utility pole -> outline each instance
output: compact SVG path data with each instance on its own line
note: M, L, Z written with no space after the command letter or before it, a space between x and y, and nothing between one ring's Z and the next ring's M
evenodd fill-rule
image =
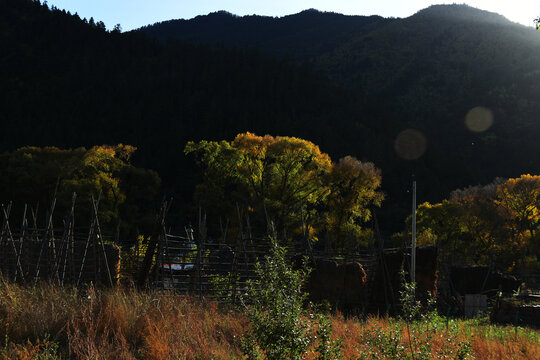
M416 256L416 181L413 181L413 188L412 211L412 233L411 256L411 282L415 282L415 278Z

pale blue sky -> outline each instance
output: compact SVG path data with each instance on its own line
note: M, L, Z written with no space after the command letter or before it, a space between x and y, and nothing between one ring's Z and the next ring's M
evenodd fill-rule
M225 10L238 15L253 15L282 16L297 13L306 9L313 8L323 11L331 11L351 15L380 15L386 17L407 17L432 4L447 3L453 3L457 1L417 0L319 0L315 1L295 0L227 0L223 1L211 0L49 0L48 4L77 13L82 17L91 18L103 21L110 30L115 24L120 23L124 31L161 21L173 19L188 19L220 10ZM465 2L471 6L501 14L510 20L529 26L533 26L533 19L540 14L540 0L469 0Z

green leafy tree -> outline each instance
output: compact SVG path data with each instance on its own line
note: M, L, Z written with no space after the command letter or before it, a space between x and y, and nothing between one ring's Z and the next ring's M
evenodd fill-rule
M256 271L259 279L250 283L247 300L253 303L246 307L252 330L243 344L249 359L262 357L266 359L302 359L306 354L311 343L311 338L309 332L309 321L303 317L303 306L308 295L303 292L303 285L309 271L305 266L298 270L292 270L285 256L285 249L279 247L274 240L270 255L266 257L264 262L257 264Z
M144 213L143 209L156 194L160 183L159 176L154 171L137 168L130 164L130 159L136 148L132 146L120 144L115 146L95 146L89 149L82 148L63 150L53 147L22 147L13 152L0 154L0 165L3 170L0 174L0 198L4 203L12 201L19 211L25 203L35 208L39 205L43 209L47 209L56 191L57 204L55 212L61 214L71 207L71 193L77 192L76 216L84 221L88 221L91 207L91 197L100 198L99 212L100 220L111 232L119 227L124 236L132 227L132 222L140 220Z
M340 159L338 163L333 165L329 173L327 184L329 188L329 193L327 201L328 206L327 219L329 229L336 234L342 239L346 238L348 234L352 233L357 236L361 236L363 229L361 225L365 222L371 219L372 215L370 208L373 206L381 206L384 196L379 190L382 179L380 171L371 163L363 163L351 156L347 156L344 158Z
M207 209L213 209L217 215L227 214L230 218L234 218L236 204L246 206L261 227L266 221L267 214L279 228L298 229L305 225L316 232L327 229L340 236L350 231L359 232L362 222L368 220L371 214L368 208L373 205L380 205L384 197L378 190L381 183L380 171L370 163L362 163L354 158L348 156L335 165L328 155L320 151L319 147L309 141L293 137L275 137L268 135L262 137L248 132L240 134L231 142L224 141L218 142L201 141L197 143L189 142L184 150L188 154L193 154L202 171L203 181L196 189L196 202Z
M453 263L458 263L462 260L468 261L473 260L478 264L486 264L494 262L503 270L514 270L519 262L523 265L526 260L537 267L538 230L540 223L540 176L524 175L518 178L504 180L498 179L488 185L470 187L452 192L449 199L437 204L424 203L417 208L417 228L421 245L438 245L440 254L451 257Z
M239 135L231 142L212 142L202 141L198 143L188 142L185 152L194 154L203 172L203 183L196 188L196 201L206 208L218 209L233 218L236 203L247 206L255 215L259 215L259 223L264 223L266 214L279 226L299 226L301 206L312 209L325 199L329 190L325 185L325 176L331 167L331 161L328 155L321 152L317 146L308 141L292 137L257 136L248 132Z

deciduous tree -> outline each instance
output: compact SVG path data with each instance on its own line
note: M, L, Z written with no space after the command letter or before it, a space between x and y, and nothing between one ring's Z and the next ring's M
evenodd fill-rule
M375 167L373 163L363 163L351 156L346 156L333 165L329 173L328 180L329 193L328 198L328 210L327 217L329 229L343 238L352 233L357 237L361 235L362 229L361 225L372 218L371 206L381 206L384 196L379 190L381 184L382 178L380 170Z
M248 132L237 135L232 142L223 141L217 142L201 141L197 143L189 142L184 150L188 154L193 154L202 171L204 181L197 187L196 201L207 209L224 211L215 215L234 214L235 202L245 205L262 226L268 215L279 228L294 229L304 226L321 231L327 229L341 236L348 231L358 232L362 222L369 220L371 215L369 207L373 205L380 206L384 196L379 191L381 180L380 172L372 163L363 163L352 157L347 157L334 164L326 153L321 152L318 146L306 140L290 137L265 135L260 136Z
M24 147L11 152L0 154L0 166L3 170L0 174L0 200L5 203L11 201L20 208L25 203L34 207L39 203L42 210L48 207L56 190L57 205L55 210L61 214L70 207L72 193L77 192L77 201L76 205L77 215L85 218L84 222L88 221L91 204L91 197L100 198L99 213L101 222L112 231L119 225L125 235L133 223L143 217L142 207L154 198L159 187L160 178L154 171L137 168L130 164L130 159L136 148L132 146L120 144L113 146L95 146L89 149L82 148L63 150L53 147Z
M496 179L493 183L483 186L474 186L452 192L449 199L434 205L427 203L420 205L417 211L419 236L429 233L439 246L440 252L455 255L451 258L457 262L463 259L466 263L471 260L478 264L487 264L494 261L498 267L507 270L514 270L519 263L524 264L527 258L534 266L540 266L538 262L538 229L540 225L540 176L522 175L521 177L506 180Z

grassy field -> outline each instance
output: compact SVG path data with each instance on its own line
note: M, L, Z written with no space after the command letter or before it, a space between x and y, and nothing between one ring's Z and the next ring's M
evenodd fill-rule
M141 292L130 289L95 290L91 288L83 292L46 285L30 289L2 282L0 286L0 335L3 340L0 350L0 358L7 359L243 359L240 341L251 325L242 311L222 308L213 303L203 303L187 298L159 292ZM342 338L342 355L344 359L388 359L409 357L412 350L416 354L415 359L426 358L436 359L459 358L459 348L472 354L461 358L492 359L540 359L540 332L536 330L491 325L486 319L452 320L448 322L436 316L424 321L411 323L409 327L401 320L390 318L346 319L338 313L330 317L333 330L332 338ZM306 358L315 359L317 355L309 353ZM413 341L409 343L409 333Z

